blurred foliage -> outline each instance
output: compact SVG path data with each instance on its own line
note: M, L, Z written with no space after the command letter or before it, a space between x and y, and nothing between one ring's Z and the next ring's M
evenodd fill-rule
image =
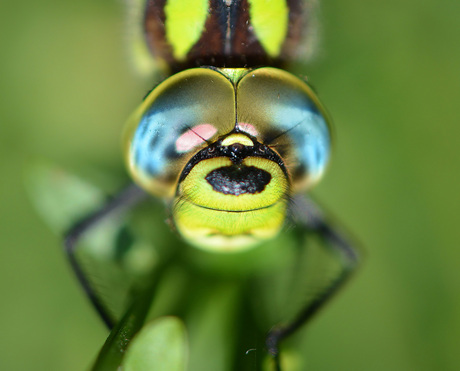
M266 334L273 325L293 318L299 311L337 272L339 265L321 245L315 244L312 238L308 238L308 247L301 248L301 254L297 253L299 243L303 244L302 231L291 226L279 237L266 243L260 248L227 255L206 252L189 247L165 228L163 221L157 218L165 213L150 202L145 202L122 217L118 212L100 222L85 234L77 246L76 254L91 285L104 305L119 322L111 332L92 369L96 371L117 370L122 362L127 369L157 362L166 368L184 367L186 354L190 353L187 371L199 371L274 369L263 347ZM72 225L93 210L98 210L105 201L103 189L64 170L42 162L27 168L26 185L37 211L56 233L62 236ZM283 352L284 371L301 370L302 357ZM171 326L155 325L148 321L170 313L179 316ZM171 342L162 344L161 349L172 347L162 355L159 351L140 357L142 350L155 348L156 344L167 340ZM181 332L177 328L180 324L188 330L190 341L190 352L183 344ZM136 336L132 352L129 343ZM182 354L178 363L173 354Z
M183 371L186 369L187 357L187 345L185 333L185 328L179 319L172 317L162 317L144 327L135 340L129 348L125 360L124 367L126 371L149 370L155 369L161 371Z
M460 335L460 276L456 221L460 200L457 190L460 170L458 144L460 116L457 101L460 96L459 2L448 0L418 2L414 0L378 2L322 0L322 41L315 60L302 71L315 87L334 119L337 141L333 161L326 178L313 193L357 236L367 250L367 261L353 281L309 327L292 341L291 359L303 359L308 370L458 370L457 348ZM123 9L118 2L21 1L0 3L2 59L1 63L0 138L2 189L0 196L0 276L2 336L0 340L0 368L7 370L87 370L108 334L77 286L60 249L60 240L50 233L26 196L23 176L30 162L43 157L104 184L106 192L113 193L126 183L120 148L120 134L125 120L151 86L153 81L138 81L130 69L124 37ZM200 292L190 313L197 327L188 329L190 336L209 338L207 326L221 325L223 329L236 325L227 311L235 299L235 283L229 282L226 291L216 293L210 285ZM157 292L172 302L181 298L169 297L170 289L188 282L180 266L173 266ZM226 357L205 347L191 350L191 356ZM176 240L161 223L155 227L164 231L157 246ZM198 268L203 260L185 249L184 258L195 259ZM153 317L166 314L160 304L151 308ZM261 316L271 316L269 305L260 305ZM259 248L253 259L262 259L266 255ZM289 265L290 254L287 250L283 263ZM166 216L160 212L153 217L163 221ZM281 285L273 271L273 285ZM256 290L263 297L263 284Z

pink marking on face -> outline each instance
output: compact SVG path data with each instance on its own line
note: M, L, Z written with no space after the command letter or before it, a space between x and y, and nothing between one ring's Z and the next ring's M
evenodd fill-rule
M193 127L181 135L176 141L176 151L180 153L187 152L199 145L204 143L215 135L217 131L217 128L210 124L200 124Z
M252 124L240 122L239 124L238 122L238 127L240 130L245 132L255 137L257 137L259 133L255 127Z

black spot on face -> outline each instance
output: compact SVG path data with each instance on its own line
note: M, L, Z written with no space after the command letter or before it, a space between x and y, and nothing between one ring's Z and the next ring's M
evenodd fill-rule
M271 179L271 175L267 171L251 166L229 166L216 169L210 172L205 178L209 184L213 187L214 191L229 195L254 194L262 192L269 183Z

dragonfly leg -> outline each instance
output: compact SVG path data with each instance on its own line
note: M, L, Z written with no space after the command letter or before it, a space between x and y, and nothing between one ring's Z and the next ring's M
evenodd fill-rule
M71 227L64 237L64 248L72 268L80 284L94 307L106 325L110 330L114 325L114 320L105 307L87 277L81 265L78 261L75 254L79 241L84 234L96 226L104 219L129 208L137 204L146 197L146 193L135 184L131 184L111 199L98 210L84 218Z
M340 271L332 281L312 300L303 308L292 322L287 324L274 327L268 334L266 340L266 345L269 353L273 356L277 371L281 371L279 348L279 343L292 334L312 318L345 283L350 277L360 262L360 255L357 248L352 245L334 225L327 221L320 208L309 198L300 197L294 199L292 211L293 213L293 218L297 223L303 229L305 234L315 234L320 237L323 242L322 245L330 251L335 258L339 260L341 267Z

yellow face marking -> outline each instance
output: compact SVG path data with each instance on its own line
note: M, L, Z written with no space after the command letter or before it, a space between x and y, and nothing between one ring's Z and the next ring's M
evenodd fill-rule
M247 249L264 240L270 239L277 235L284 223L288 202L289 182L280 164L276 162L263 157L251 156L244 158L240 162L234 163L229 157L220 156L202 160L195 164L179 185L176 199L173 208L173 216L174 222L180 234L192 244L206 250L231 251L239 251ZM254 142L247 136L239 133L230 135L220 143L224 147L239 144L249 147L254 147Z
M259 41L267 53L272 57L276 57L280 54L281 48L286 37L288 29L289 18L289 10L285 0L248 0L250 5L249 9L251 22L254 28L254 31Z
M224 139L222 142L222 146L229 146L233 144L237 143L241 144L245 146L253 146L253 143L251 139L249 139L246 135L242 134L232 134Z
M203 31L208 13L208 0L167 0L164 11L166 17L165 26L166 38L171 45L173 50L173 56L178 60L184 60L187 54L192 47L199 39Z
M284 199L269 207L262 209L243 212L227 212L215 210L204 209L191 203L184 199L179 199L174 207L175 223L177 228L183 237L187 239L190 243L202 249L208 250L232 252L245 250L264 240L274 238L282 228L285 218L287 206L287 200Z
M189 202L201 207L211 209L227 211L244 211L260 209L268 207L276 203L285 195L288 188L288 183L285 175L278 164L270 160L257 157L249 157L243 160L241 167L254 167L268 172L271 176L270 181L260 193L248 193L236 195L230 194L224 194L214 190L213 186L206 180L206 176L212 171L219 168L232 166L236 167L228 157L218 157L201 161L195 165L188 175L182 182L179 188L179 193L181 197L186 198Z

